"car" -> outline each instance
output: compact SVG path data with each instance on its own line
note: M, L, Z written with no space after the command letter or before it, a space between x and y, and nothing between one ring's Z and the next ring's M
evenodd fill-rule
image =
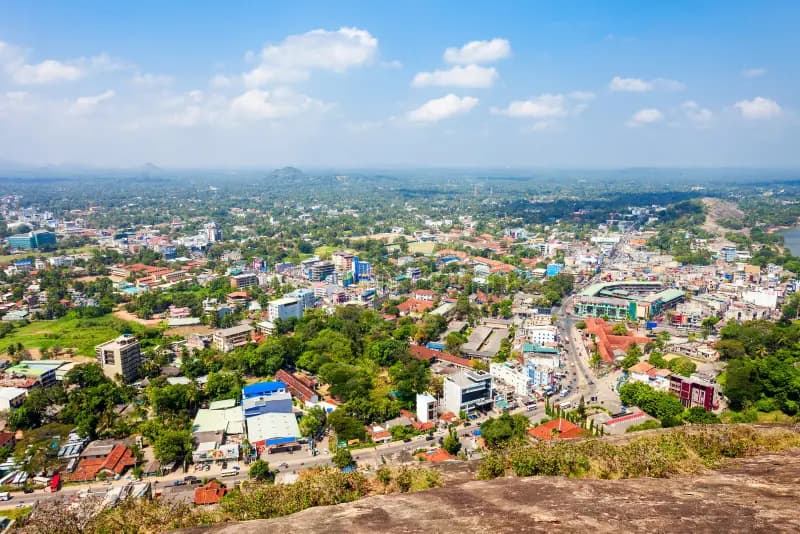
M240 469L241 468L237 465L235 466L233 466L232 469L239 471Z
M426 441L432 441L434 438L435 437L431 435L427 435L425 438Z
M186 482L192 482L192 481L197 479L197 477L190 475L188 476L186 476L182 479Z
M182 486L187 484L186 481L180 480L176 480L170 485L175 486Z
M227 461L223 461L222 465L222 469L226 469L228 468L228 464Z
M411 438L407 438L403 439L404 444L405 443L407 443L411 442Z
M286 462L282 462L284 463L279 464L279 467L284 468L288 468L289 466L290 465Z

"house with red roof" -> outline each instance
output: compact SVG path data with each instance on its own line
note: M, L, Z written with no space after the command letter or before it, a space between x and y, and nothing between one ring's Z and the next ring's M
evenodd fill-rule
M613 326L606 323L605 319L599 318L588 317L584 319L586 325L585 334L587 337L595 336L595 345L602 359L607 363L613 363L615 359L615 351L620 351L625 352L631 347L636 344L645 344L651 340L643 336L630 335L630 331L625 335L616 335L612 333Z
M574 439L580 439L589 436L589 432L577 425L563 418L558 418L528 429L528 433L531 438L537 441L549 441L557 439L561 440Z
M414 299L416 298L411 298L397 306L400 316L417 315L422 315L423 313L432 309L434 305L433 301Z
M194 505L207 505L218 504L223 497L229 492L229 489L219 482L214 479L203 486L196 488L194 495Z
M74 482L79 481L91 481L101 474L112 477L116 475L121 475L127 468L135 465L136 460L130 448L122 444L95 443L88 446L81 454L81 458L75 471L70 475L69 480Z

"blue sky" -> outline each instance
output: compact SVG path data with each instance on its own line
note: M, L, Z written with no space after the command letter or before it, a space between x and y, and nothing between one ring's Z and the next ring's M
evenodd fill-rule
M0 160L37 164L75 163L121 167L153 162L166 167L378 166L607 167L642 166L745 166L792 167L800 165L799 135L800 3L794 2L323 2L136 2L0 2Z

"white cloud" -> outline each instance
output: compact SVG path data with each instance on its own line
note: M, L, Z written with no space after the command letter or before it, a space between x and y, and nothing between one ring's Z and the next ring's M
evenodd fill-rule
M609 90L616 92L649 92L654 90L673 91L679 91L684 90L686 86L681 82L674 80L662 78L657 78L650 80L646 80L638 78L624 78L616 75L609 83Z
M681 106L687 118L692 122L699 126L707 126L709 122L713 119L713 113L707 108L702 107L694 101L685 101Z
M149 88L154 88L170 86L174 82L174 78L172 76L161 74L146 73L136 72L131 81L136 85Z
M25 85L30 84L44 84L62 81L72 81L80 79L84 76L83 70L76 66L67 64L56 60L46 60L36 64L23 64L13 69L12 77L16 83Z
M302 94L297 94L285 89L279 89L271 92L257 89L251 89L231 101L230 107L235 117L248 120L280 119L309 111L323 111L327 107L322 102Z
M749 68L741 70L741 75L746 78L755 78L763 76L767 72L766 69L758 67L759 68Z
M660 110L653 108L646 108L638 111L632 116L626 124L630 127L636 127L656 123L662 121L664 117Z
M571 115L578 115L588 107L588 103L595 98L594 93L583 91L576 91L568 94L542 94L526 100L513 101L504 108L492 108L492 112L514 118L524 118L540 121L538 128L534 125L534 129L543 129L553 125L553 120Z
M221 74L217 74L210 79L210 84L214 88L219 89L223 89L228 88L234 85L234 80L227 76Z
M488 63L509 57L511 52L510 44L508 40L500 38L495 38L488 41L472 41L467 43L461 47L450 47L445 50L444 59L447 63L456 64L465 64Z
M412 82L412 86L417 87L426 87L430 86L447 87L474 88L487 88L493 86L498 76L496 69L489 67L489 68L476 65L468 65L466 66L455 66L447 70L438 70L431 72L420 72L416 74Z
M751 120L763 120L777 117L782 114L782 108L778 103L771 99L760 97L756 97L751 100L743 100L736 103L734 107L738 108L743 118Z
M409 112L407 116L409 120L416 122L437 122L444 119L467 113L479 103L479 99L472 97L459 97L453 94L449 94L440 98L430 100L418 108Z
M22 85L36 85L79 80L91 72L103 72L120 70L129 67L125 63L104 53L90 57L83 57L67 60L46 59L37 63L28 62L27 52L13 45L0 41L0 68L16 83Z
M359 67L369 64L375 59L378 49L378 40L365 30L344 27L334 31L316 29L303 34L288 36L281 44L265 46L260 54L260 64L249 72L244 73L243 78L248 87L258 87L272 83L289 83L306 79L314 69L341 73L351 68Z
M87 115L92 113L101 103L109 100L115 96L115 92L113 90L109 90L97 95L80 97L76 99L74 103L70 106L69 112L74 115Z

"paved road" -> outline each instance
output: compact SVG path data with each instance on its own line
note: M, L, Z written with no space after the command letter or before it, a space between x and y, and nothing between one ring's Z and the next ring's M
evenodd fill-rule
M427 442L424 436L418 436L407 442L399 441L368 448L352 450L353 457L360 466L374 469L385 463L396 465L395 458L404 453L408 454L407 462L413 461L410 455L414 450L438 445L438 439L447 433L443 430L437 430L434 435L435 439ZM68 501L85 492L104 494L108 489L129 484L130 480L123 479L106 483L85 484L65 486L61 491L54 493L37 490L32 494L14 493L11 501L0 503L0 509L13 508L20 505L28 506L38 502L57 500ZM188 500L192 498L195 487L190 485L172 486L175 481L182 481L185 476L192 475L202 478L220 477L221 468L214 465L210 471L196 471L192 467L185 473L181 469L162 477L152 477L145 479L153 484L154 491L161 492L163 497L176 500ZM285 453L266 456L272 469L282 472L296 473L307 468L331 465L331 454L324 450L314 458L308 449L289 454ZM242 463L230 463L229 469L238 464L241 474L219 479L229 485L248 479L247 467ZM472 437L463 437L476 427L476 421L468 427L459 427L458 431L464 450L472 450ZM285 463L289 467L279 467Z

